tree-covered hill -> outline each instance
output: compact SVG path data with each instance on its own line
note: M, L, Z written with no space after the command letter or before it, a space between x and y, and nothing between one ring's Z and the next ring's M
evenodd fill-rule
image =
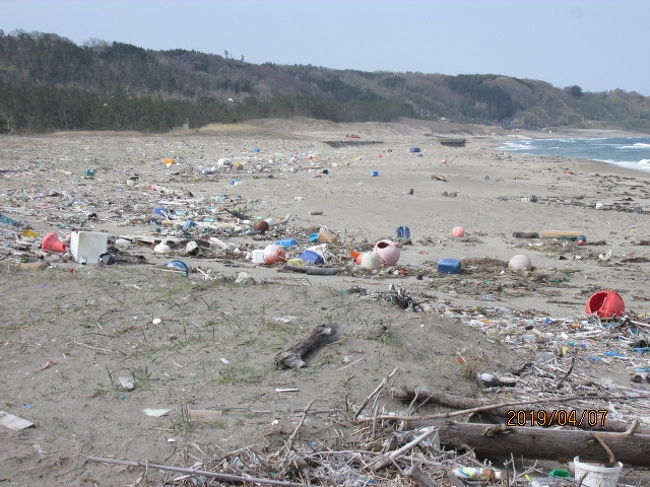
M234 122L254 118L304 116L339 121L388 121L403 117L430 119L446 118L453 122L498 124L510 127L540 128L565 125L613 127L650 131L650 98L620 90L598 93L586 93L578 85L561 89L542 81L487 74L449 76L440 74L367 72L297 65L281 66L270 63L258 65L231 58L185 50L154 51L123 43L94 41L81 46L54 34L14 33L6 35L0 30L0 131L39 131L69 129L94 129L164 131L188 122L191 128L214 122Z

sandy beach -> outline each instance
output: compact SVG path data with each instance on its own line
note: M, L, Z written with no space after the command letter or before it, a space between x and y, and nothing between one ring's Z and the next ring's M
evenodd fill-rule
M650 394L649 354L630 352L631 343L648 339L650 328L621 323L611 328L584 314L586 300L597 291L614 289L623 297L627 313L645 323L650 309L650 175L591 161L506 153L496 149L505 139L542 137L542 133L510 132L490 127L421 122L340 124L311 120L275 120L158 135L106 133L60 133L48 135L5 135L0 138L0 214L21 224L0 224L0 357L1 410L36 424L20 431L0 427L0 485L123 485L137 481L142 471L84 461L87 455L191 466L199 460L204 467L231 450L247 447L273 453L295 430L304 408L313 400L313 408L326 412L308 416L295 440L314 449L349 444L352 427L339 421L349 404L359 405L395 367L392 388L423 386L488 401L595 394L597 399L576 402L574 406L610 410L612 419L637 420L650 429L650 399L603 401L597 397ZM331 266L342 270L335 276L308 275L252 263L245 254L282 238L299 240L288 256L297 257L309 244L306 237L323 226L338 235L339 243L329 246ZM64 255L38 251L41 236L55 231L63 238L77 228L108 232L111 238L128 237L133 241L110 266L80 265ZM275 353L317 324L336 322L338 339L313 353L304 369L286 370L274 364ZM349 256L350 251L370 251L379 239L393 239L398 226L409 226L411 239L401 242L399 264L373 271L359 269ZM268 235L233 233L233 226L248 227L223 208L272 221ZM563 239L514 239L513 232L553 231L579 232L587 236L584 246ZM372 293L385 292L391 284L411 295L420 308L411 313ZM164 238L166 233L179 239L171 254L161 256L134 237ZM475 378L478 372L515 377L516 387L487 387ZM377 403L378 411L405 413L410 406L391 397L387 386ZM438 274L435 261L442 258L461 259L464 272L455 275ZM523 273L508 270L508 260L517 253L529 256L535 269ZM624 136L622 132L577 130L553 133L571 137ZM180 258L195 269L188 278L161 266ZM151 215L154 207L170 208L176 221L168 225ZM174 474L150 470L146 485L161 485ZM440 137L466 137L466 147L441 146ZM215 410L208 422L189 416L189 410ZM184 255L187 240L200 242L200 255ZM186 235L174 225L189 219L199 223ZM639 469L626 472L628 483L643 486ZM48 262L46 269L30 272L19 263ZM235 252L208 245L211 235L230 245ZM377 142L333 148L324 141ZM243 286L234 281L243 271L257 282ZM162 417L147 416L146 409L170 409ZM40 234L30 240L19 235L27 227ZM535 365L516 377L511 373L528 362ZM451 237L456 225L465 228L464 238ZM438 406L424 405L418 413L441 411ZM129 379L134 388L120 386L119 377Z

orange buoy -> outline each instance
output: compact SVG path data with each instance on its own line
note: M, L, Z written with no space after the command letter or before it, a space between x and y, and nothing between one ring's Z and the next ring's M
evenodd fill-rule
M613 290L608 290L606 291L600 291L592 295L588 300L585 307L585 312L590 315L596 315L601 318L611 318L623 315L625 310L625 305L621 296Z
M265 247L263 254L264 262L269 265L284 262L286 261L286 252L284 248L278 245L272 244Z
M465 233L463 227L461 226L457 226L453 228L452 232L452 236L457 237L459 238L464 237Z

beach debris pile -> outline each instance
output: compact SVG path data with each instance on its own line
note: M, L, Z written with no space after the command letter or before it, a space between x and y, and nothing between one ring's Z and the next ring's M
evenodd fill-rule
M410 228L400 224L394 234L354 240L321 210L312 210L309 216L321 216L324 224L305 225L294 212L286 213L264 200L236 195L236 188L262 178L275 180L300 171L322 179L343 164L354 162L316 152L264 154L258 146L246 153L220 158L213 164L204 159L190 161L176 156L155 161L163 173L157 180L146 181L130 167L118 179L104 180L106 170L100 165L76 174L61 168L54 173L67 181L57 190L36 187L29 191L8 188L0 197L0 259L15 271L75 270L75 264L101 267L135 265L177 274L181 279L226 280L246 291L264 280L254 272L273 269L281 277L355 278L362 283L338 290L359 300L375 300L418 317L429 314L481 331L487 342L506 344L527 359L515 369L479 370L459 346L453 358L475 385L474 394L464 396L408 383L389 392L388 385L396 376L396 368L358 405L348 402L324 411L313 409L316 398L291 417L299 422L292 431L282 433L279 450L242 448L213 459L205 455L189 468L89 456L90 461L177 472L168 482L178 485L210 485L212 481L257 483L263 485L341 485L353 487L377 484L402 485L407 479L421 487L436 485L506 485L510 486L575 485L575 472L517 464L510 455L556 460L564 459L568 453L612 468L621 460L625 466L648 466L649 460L634 452L646 452L650 439L650 401L644 392L650 382L650 319L625 308L624 297L609 289L576 289L582 301L569 316L550 316L535 310L523 311L497 305L501 300L531 296L555 298L558 289L575 288L573 276L579 269L542 267L521 251L535 250L559 260L595 260L607 267L619 260L604 241L593 241L577 231L516 232L502 241L515 249L509 261L490 257L432 258L415 265L404 258L407 249L417 248L421 255L432 255L426 246L439 244L431 236L412 237ZM274 355L275 366L297 373L307 365L303 357L340 338L340 326L330 322L318 325ZM312 414L326 414L341 430L336 440L321 442L303 437L303 426ZM444 241L451 247L482 245L483 234L455 224ZM225 194L196 196L185 182L227 182ZM592 203L531 195L520 199L523 204L590 206ZM628 200L594 204L594 209L644 213L644 209ZM596 378L594 374L614 366L625 375L616 380ZM480 305L456 306L448 296L473 298ZM29 176L45 164L42 160L28 162L21 170ZM227 277L208 266L212 261L234 271ZM121 390L133 391L136 382L119 377ZM425 414L425 407L444 407L453 412ZM15 425L18 418L0 412L3 423ZM462 199L459 191L445 191L441 196ZM286 314L275 321L289 325L294 317ZM415 278L419 287L407 288L408 278ZM533 433L535 449L524 446ZM594 431L605 431L616 436L598 437ZM155 317L150 324L159 326L163 319ZM375 169L368 176L381 179ZM422 155L418 146L408 151ZM383 282L400 279L399 285Z

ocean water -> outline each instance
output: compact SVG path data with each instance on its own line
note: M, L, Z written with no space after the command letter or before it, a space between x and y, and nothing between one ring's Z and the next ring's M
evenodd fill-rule
M593 160L640 171L650 172L650 137L631 137L627 138L563 138L518 140L508 141L498 148L499 150L531 154L557 156L568 158L576 158Z

